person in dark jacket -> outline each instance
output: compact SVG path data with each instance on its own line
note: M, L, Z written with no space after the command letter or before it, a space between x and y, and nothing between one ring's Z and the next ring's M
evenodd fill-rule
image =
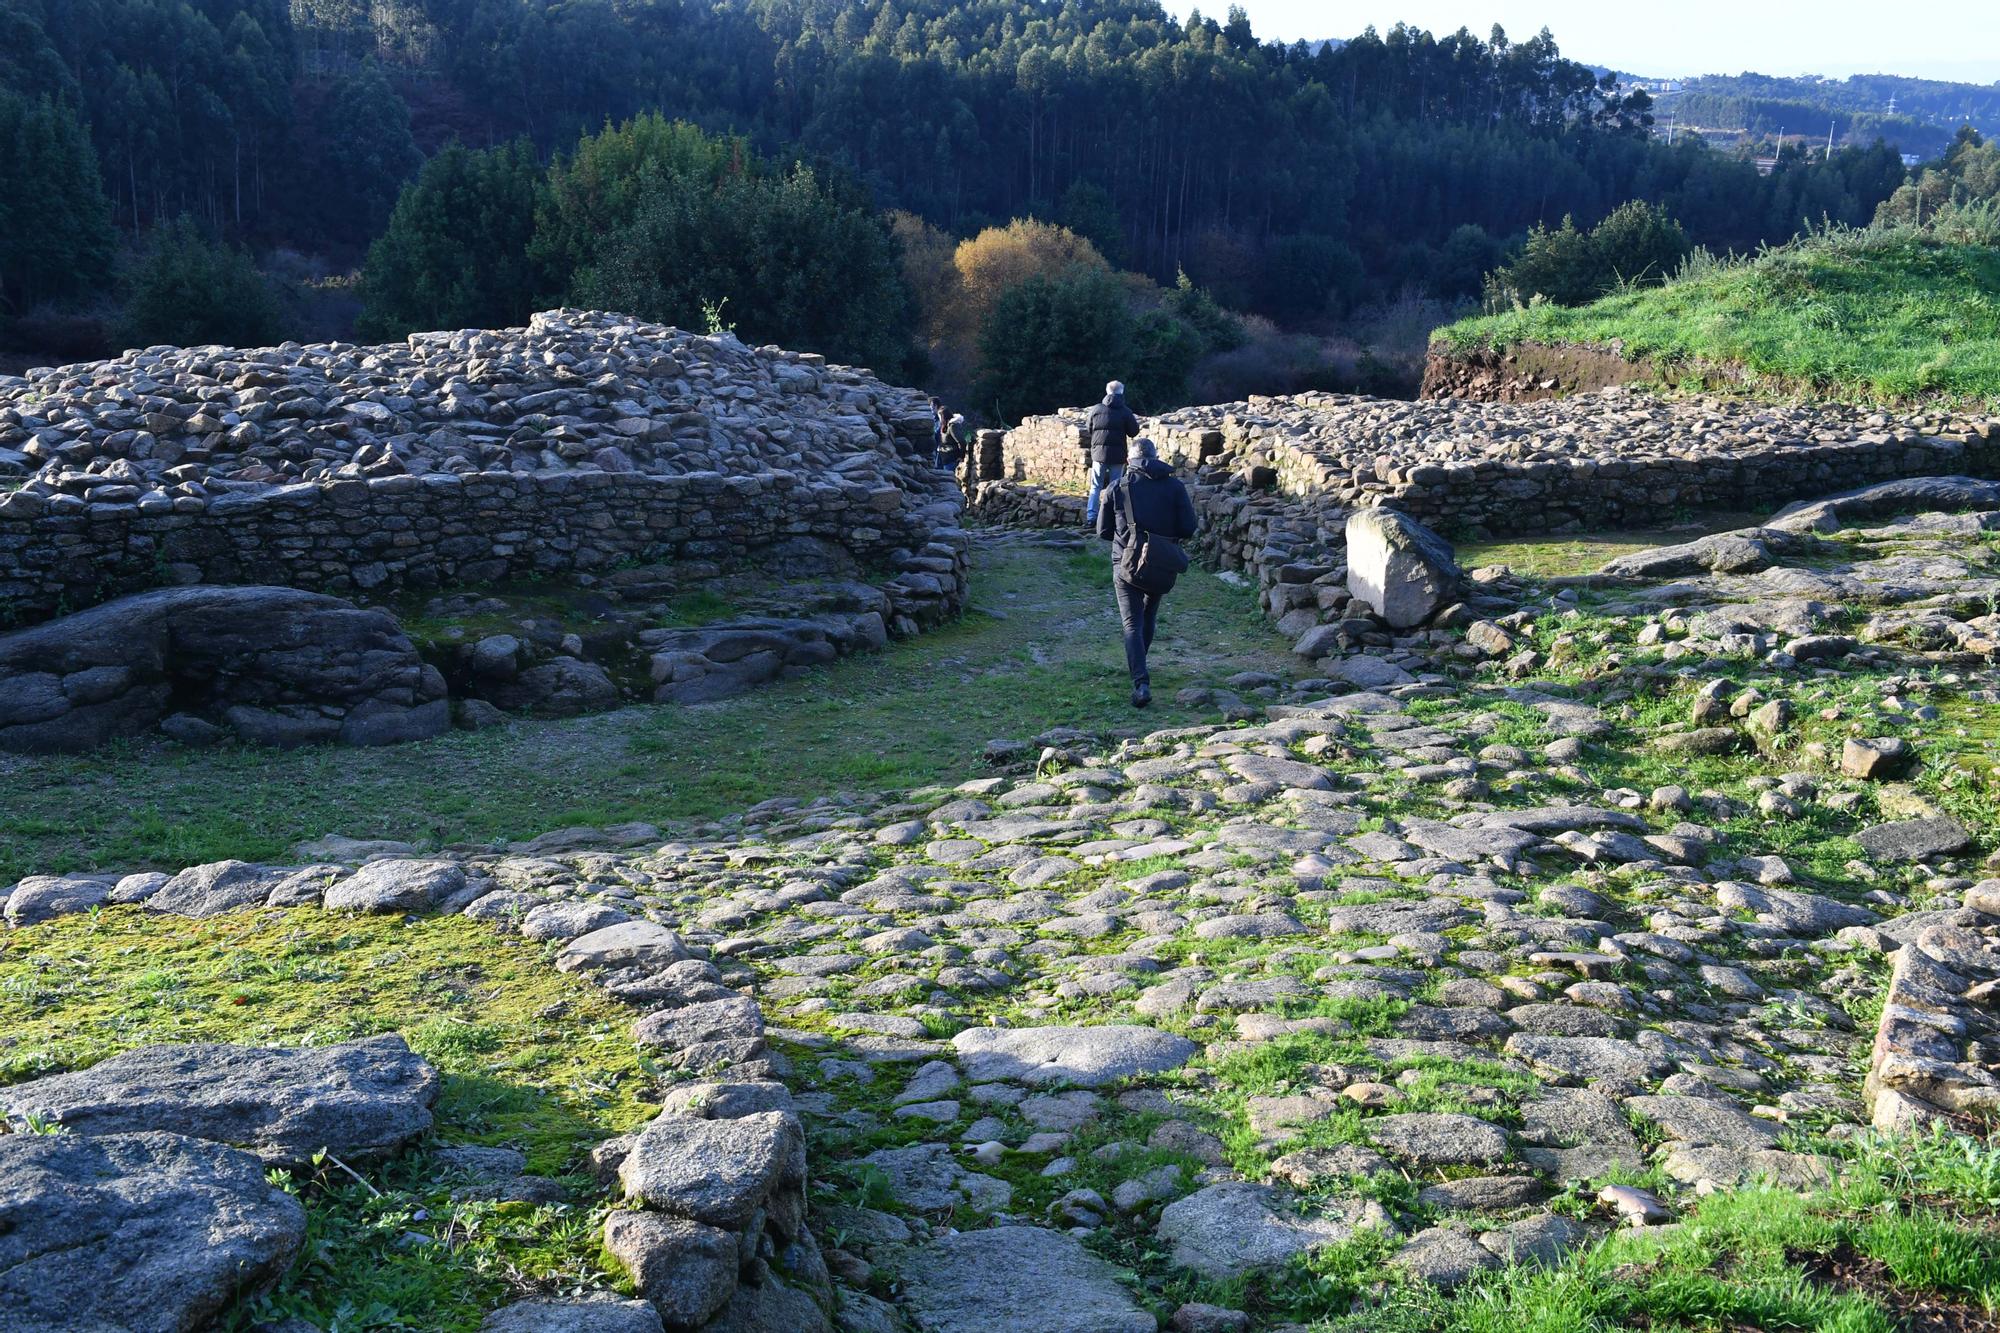
M1139 461L1106 491L1095 521L1097 534L1113 544L1113 589L1121 619L1134 708L1144 708L1152 701L1147 660L1164 594L1150 594L1130 585L1119 575L1119 558L1131 536L1126 510L1129 497L1132 521L1144 531L1182 543L1195 536L1199 525L1188 492L1171 467L1159 459L1153 441L1141 437L1135 447Z
M1125 402L1123 382L1114 380L1107 383L1105 399L1089 413L1084 438L1088 464L1088 490L1085 512L1086 526L1096 526L1102 492L1117 482L1124 471L1127 460L1127 441L1139 434L1138 419Z
M958 465L967 455L968 445L966 440L967 426L965 417L961 414L953 414L938 433L936 450L933 461L937 469L954 473Z

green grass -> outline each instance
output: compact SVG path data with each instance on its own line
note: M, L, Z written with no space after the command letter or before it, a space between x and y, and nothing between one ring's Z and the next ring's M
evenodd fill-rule
M1607 531L1551 538L1524 538L1460 544L1457 553L1460 565L1470 570L1489 565L1506 565L1516 573L1541 578L1571 576L1596 572L1611 559L1661 546L1692 541L1701 536L1753 525L1759 516L1747 513L1702 513L1699 518L1673 527Z
M1991 1214L1969 1226L1947 1209L1897 1195L1864 1160L1844 1185L1815 1195L1753 1187L1699 1201L1677 1229L1619 1233L1552 1268L1516 1267L1495 1271L1446 1296L1416 1283L1394 1287L1364 1311L1329 1310L1319 1328L1419 1333L1600 1333L1629 1328L1708 1330L1745 1328L1814 1330L1818 1333L1889 1333L1901 1326L1890 1310L1905 1293L1924 1292L1989 1316L2000 1298L2000 1241L1991 1229ZM1850 1285L1829 1281L1823 1265L1837 1255L1874 1267L1864 1280ZM1887 1142L1873 1151L1891 1156L1903 1145Z
M505 728L377 749L310 748L286 752L236 745L194 751L163 743L126 743L74 758L0 756L0 884L25 874L97 867L175 867L224 858L280 860L296 842L330 833L403 839L425 845L525 838L560 827L718 817L774 796L904 788L981 776L981 748L994 737L1026 738L1058 725L1152 729L1215 720L1215 712L1177 706L1174 691L1246 670L1296 673L1299 663L1260 615L1254 594L1197 569L1184 576L1163 614L1154 656L1155 706L1142 715L1131 710L1106 559L1100 552L997 545L981 557L971 611L957 624L719 703L697 707L643 706L583 719L517 722Z
M308 1237L302 1256L272 1294L235 1313L227 1328L298 1314L325 1328L472 1330L491 1308L531 1291L611 1284L599 1263L600 1211L580 1171L589 1145L643 1123L657 1110L654 1079L628 1036L629 1012L549 965L543 947L462 918L345 918L311 909L266 911L195 921L115 907L0 935L0 1083L83 1066L137 1046L160 1042L223 1041L251 1044L321 1044L397 1030L445 1074L434 1135L389 1164L360 1168L365 1185L330 1166L285 1182L308 1207ZM520 1148L532 1172L564 1178L579 1203L457 1202L429 1150L439 1142Z
M1741 263L1707 266L1670 285L1614 295L1582 308L1543 305L1460 321L1433 335L1454 348L1501 347L1520 342L1603 345L1620 339L1628 359L1647 359L1697 371L1743 369L1752 386L1886 402L1937 399L1989 404L2000 402L2000 247L1948 243L1908 230L1833 233L1810 237Z

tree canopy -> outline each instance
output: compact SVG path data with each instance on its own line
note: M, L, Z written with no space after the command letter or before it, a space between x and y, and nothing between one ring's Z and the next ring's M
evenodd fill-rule
M656 115L773 162L807 165L820 191L856 189L960 238L1021 218L1062 224L1112 262L1167 284L1182 270L1229 305L1302 320L1411 284L1462 291L1466 253L1483 248L1466 226L1502 242L1567 215L1588 227L1631 198L1664 205L1697 243L1736 251L1792 236L1806 219L1863 223L1904 177L1893 150L1848 148L1828 163L1787 162L1773 175L1694 143L1668 148L1650 135L1647 99L1621 93L1560 52L1551 34L1435 33L1403 25L1317 46L1259 41L1243 13L1177 20L1155 0L777 0L636 4L591 0L0 0L0 88L59 107L88 133L111 214L130 236L184 213L241 241L356 256L382 231L399 187L449 142L485 151L525 138L544 159L605 128ZM589 215L626 205L610 198L554 203ZM1450 242L1456 277L1431 281ZM574 249L573 225L552 242Z
M778 342L893 373L904 369L912 347L905 292L888 223L864 200L823 180L809 166L763 160L740 139L707 135L694 126L648 115L585 137L550 167L541 167L525 140L483 152L452 145L435 156L397 202L385 233L372 247L363 275L363 331L393 337L418 328L516 324L541 303L603 307L689 328L728 325L750 340Z

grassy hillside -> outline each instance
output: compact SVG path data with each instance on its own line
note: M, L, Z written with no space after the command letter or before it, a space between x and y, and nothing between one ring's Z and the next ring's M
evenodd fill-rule
M1941 239L1924 231L1904 228L1822 234L1742 260L1697 262L1670 285L1616 294L1581 308L1543 305L1460 321L1433 336L1455 348L1502 347L1523 341L1602 345L1619 340L1626 357L1698 369L1736 370L1754 387L1811 391L1840 397L1899 402L1922 399L2000 404L2000 246Z

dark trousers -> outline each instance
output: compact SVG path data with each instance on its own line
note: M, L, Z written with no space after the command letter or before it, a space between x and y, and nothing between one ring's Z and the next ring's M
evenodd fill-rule
M1149 683L1147 656L1154 637L1157 618L1164 595L1141 591L1114 575L1114 592L1123 628L1124 644L1128 667L1134 687Z

